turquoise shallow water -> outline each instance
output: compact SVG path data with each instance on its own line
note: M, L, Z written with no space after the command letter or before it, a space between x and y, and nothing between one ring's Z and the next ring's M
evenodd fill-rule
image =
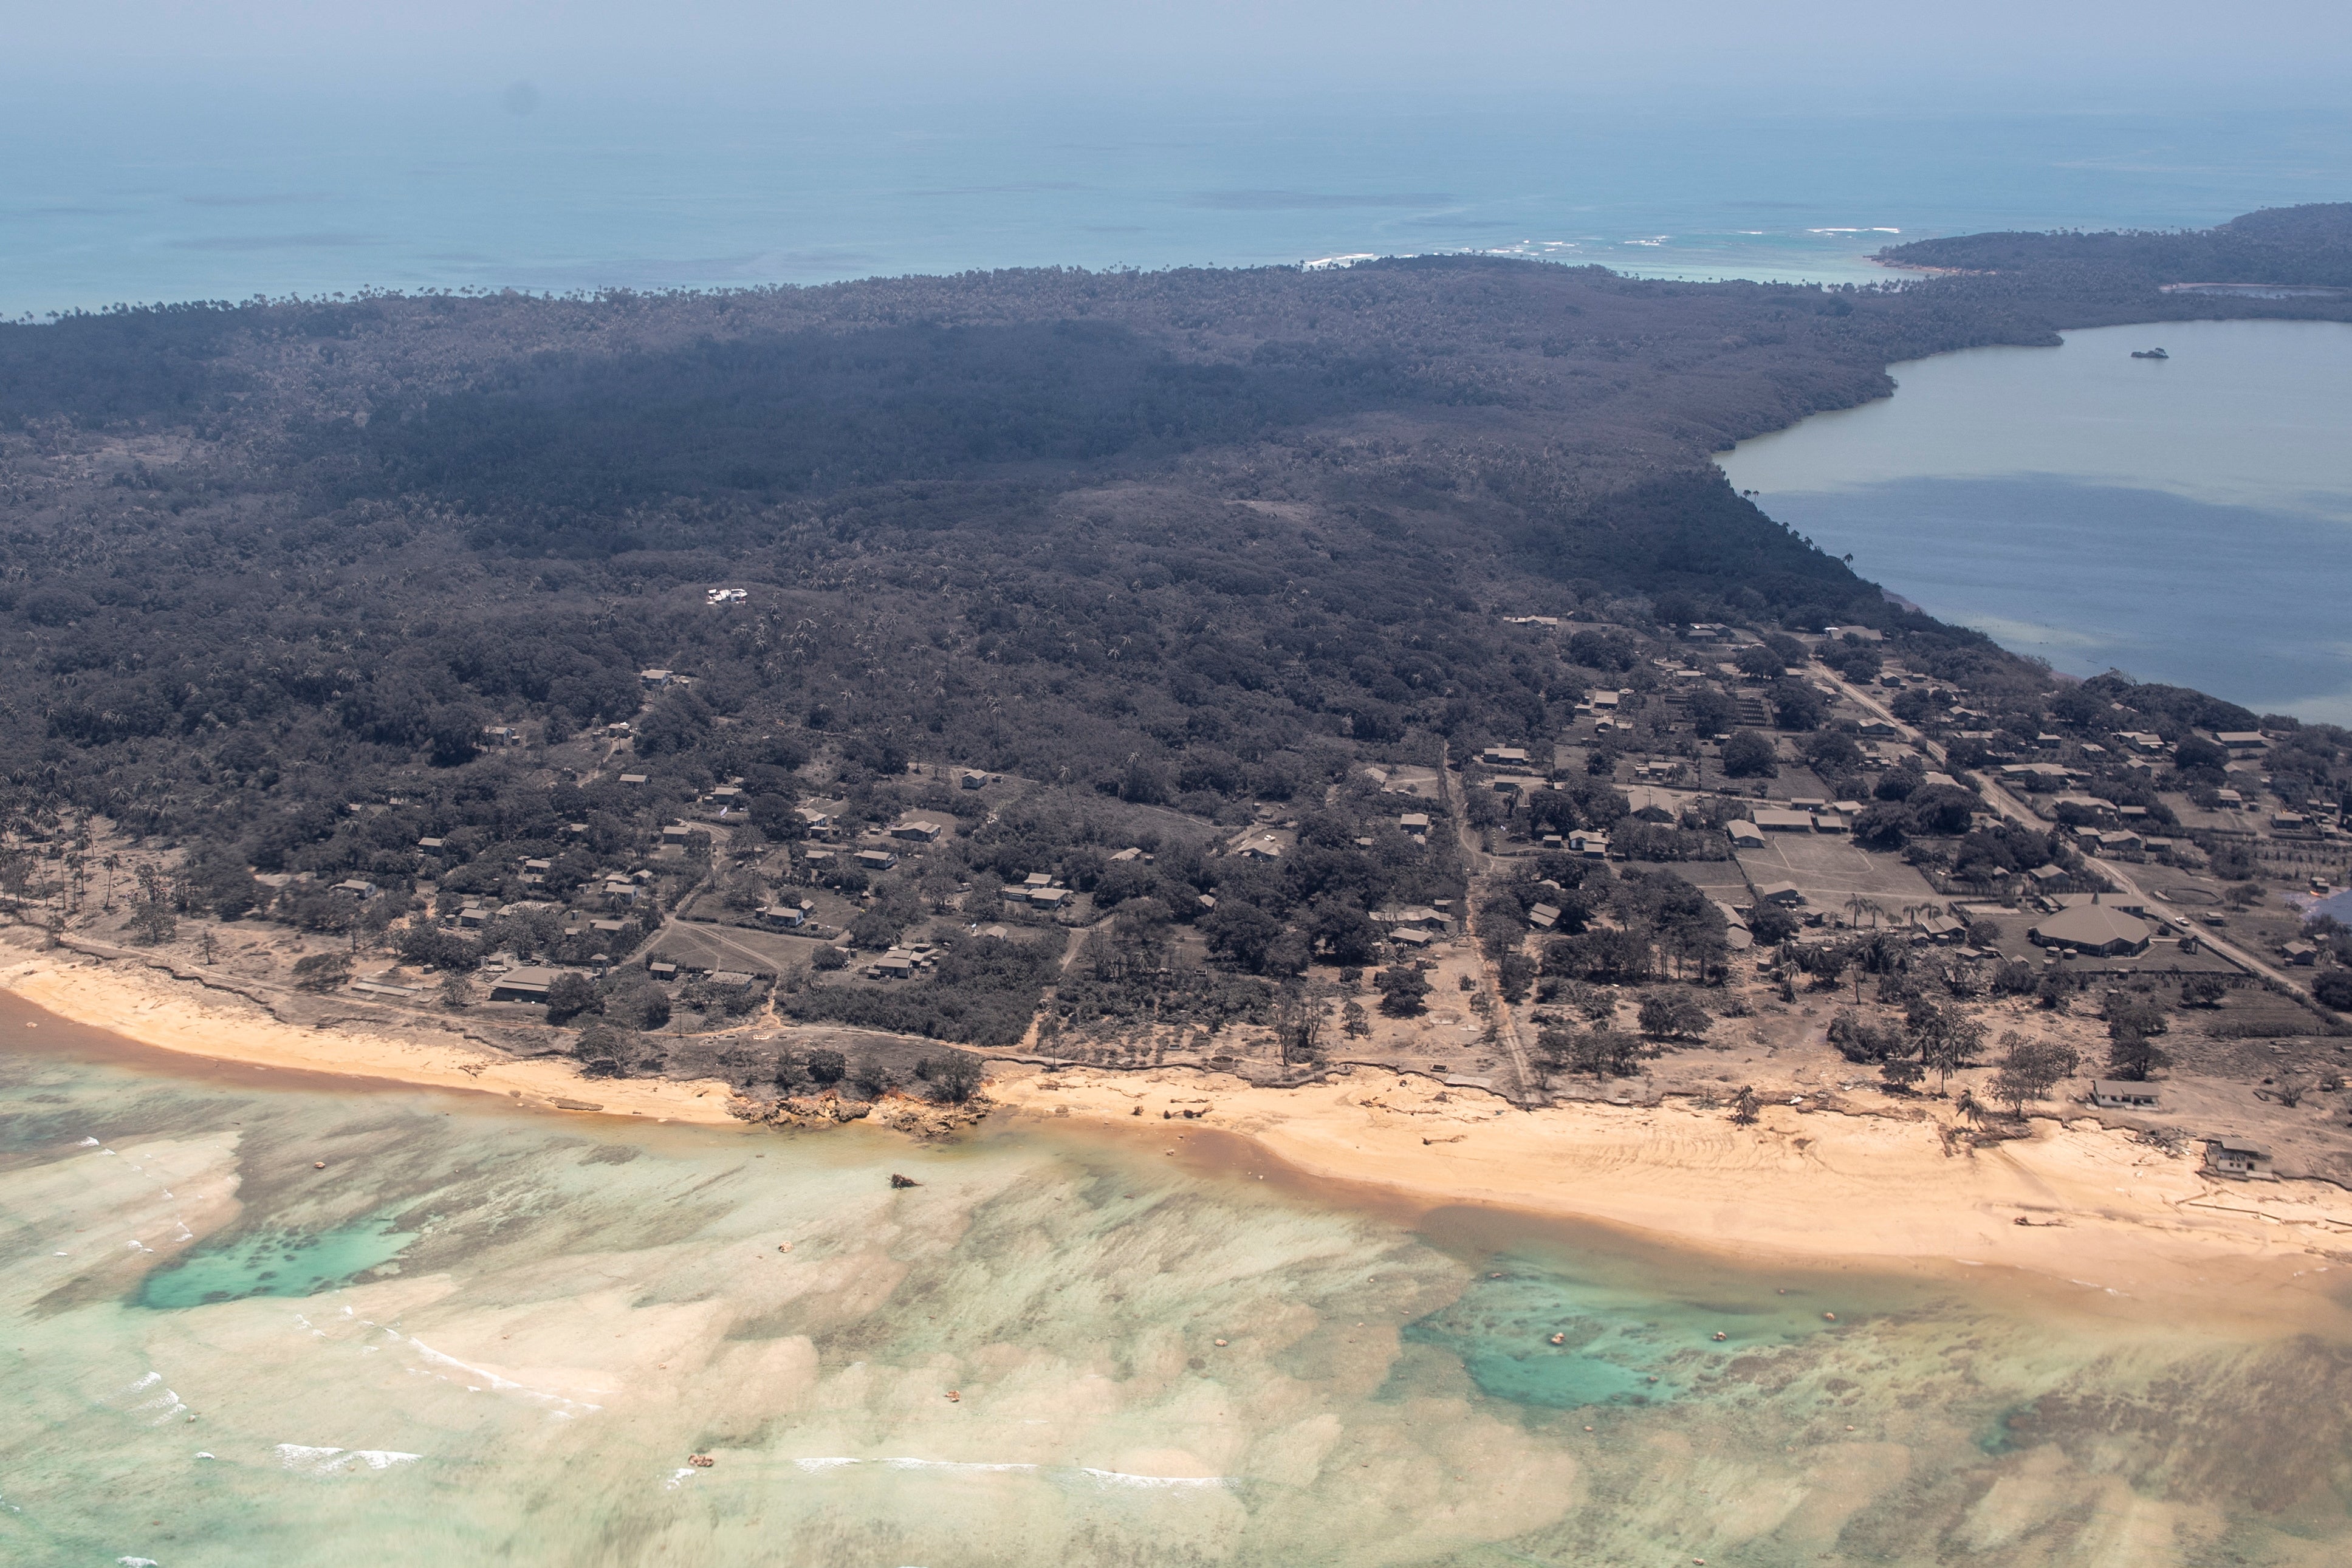
M931 1148L856 1130L807 1136L525 1115L477 1098L187 1080L116 1064L0 1054L0 1561L42 1567L147 1558L166 1568L272 1563L765 1563L929 1568L1003 1564L1940 1563L2333 1563L2346 1551L2351 1355L2338 1314L2306 1305L2269 1333L2204 1328L2079 1287L1832 1270L1753 1270L1487 1210L1401 1214L1252 1166L1237 1144L1191 1163L1010 1127Z

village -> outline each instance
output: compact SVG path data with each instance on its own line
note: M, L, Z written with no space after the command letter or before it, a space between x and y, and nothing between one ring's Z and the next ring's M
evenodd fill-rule
M879 777L841 757L806 758L782 807L774 770L686 786L618 723L550 746L519 724L487 727L484 750L518 752L580 800L579 813L496 844L473 831L423 834L384 858L408 875L310 884L299 873L259 875L289 925L185 920L161 947L291 1019L379 1009L522 1055L574 1054L593 1071L724 1076L754 1102L919 1093L943 1045L1032 1067L1196 1068L1276 1085L1380 1068L1526 1106L1580 1100L1922 1116L1957 1106L1984 1137L2001 1137L2004 1058L2061 1064L2007 1111L2086 1114L2203 1152L2216 1174L2352 1176L2352 1131L2344 1113L2346 967L2327 941L2352 846L2335 808L2277 789L2265 732L2033 731L1996 724L1952 686L1875 656L1873 632L1831 629L1807 640L1704 624L1657 632L1528 616L1520 636L1606 642L1623 668L1586 690L1548 745L1514 739L1356 761L1311 806L1276 801L1215 820L920 758ZM1304 872L1391 891L1285 957L1219 901ZM133 902L79 888L52 939L124 953ZM1965 1019L1966 1050L1936 1071L1916 1036L1938 1011ZM994 992L969 971L990 941L1021 970ZM649 704L693 677L653 667L640 676ZM356 817L397 821L401 800L354 803Z

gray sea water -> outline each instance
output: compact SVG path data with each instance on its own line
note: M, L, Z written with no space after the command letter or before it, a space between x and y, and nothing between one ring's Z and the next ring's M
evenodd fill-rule
M2352 1317L2315 1295L2225 1328L2081 1284L1838 1269L1749 1268L1505 1213L1405 1210L1269 1168L1243 1144L1204 1137L1176 1161L1155 1146L1003 1128L931 1148L856 1130L798 1136L520 1113L490 1100L156 1063L47 1022L37 1054L10 1008L0 1093L0 1562L38 1568L125 1563L199 1568L361 1561L378 1565L749 1563L940 1568L1004 1564L1784 1564L2336 1563L2351 1550Z
M305 83L290 74L280 85L232 90L19 86L0 98L0 317L110 304L415 287L565 288L727 287L1017 266L1240 266L1456 250L1495 251L1664 276L1884 281L1869 253L1905 236L1988 229L2203 225L2263 205L2341 199L2352 182L2352 113L2330 102L2241 112L2179 103L2157 112L1947 111L1770 95L1641 99L1565 84L1554 94L1165 95L1085 89L955 98L880 91L819 104L785 92L716 89L690 99L542 81L475 94Z
M2352 724L2352 644L2345 617L2352 598L2352 324L2207 320L2067 332L2063 347L1979 349L1893 367L1896 394L1745 443L1719 462L1767 512L1934 614L1986 630L2005 644L2082 676L2117 667L2137 679L2193 685L2260 711ZM2129 356L2158 346L2171 357L2159 362Z

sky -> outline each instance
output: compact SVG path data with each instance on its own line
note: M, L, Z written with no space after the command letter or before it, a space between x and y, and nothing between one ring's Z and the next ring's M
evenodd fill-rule
M258 81L329 89L556 91L635 88L652 94L745 90L883 103L917 93L999 98L1056 89L1231 93L1549 88L1597 97L1697 91L1809 102L2012 99L2045 106L2144 107L2181 91L2248 103L2352 85L2352 4L2321 0L1974 0L1967 5L1898 5L1881 0L1672 0L1666 5L1560 0L0 0L8 47L0 78L23 89Z

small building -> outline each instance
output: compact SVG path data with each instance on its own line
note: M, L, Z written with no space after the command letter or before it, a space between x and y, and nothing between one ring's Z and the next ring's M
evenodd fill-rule
M418 839L416 848L429 854L439 855L446 847L445 839L437 837L425 837Z
M2235 756L2266 749L2269 744L2267 737L2258 731L2217 732L2215 738L2224 747Z
M611 936L624 934L627 929L627 924L622 921L610 919L600 919L590 922L590 929L601 935Z
M660 829L660 838L666 845L685 845L691 831L686 824L675 823Z
M1410 837L1424 838L1430 829L1431 820L1427 813L1403 813L1399 820L1400 830Z
M1563 913L1559 907L1544 904L1538 904L1530 907L1528 914L1528 924L1537 930L1547 931L1554 929Z
M890 869L898 865L898 857L895 852L883 849L877 848L858 851L853 857L858 865L868 870L878 871Z
M1526 768L1529 754L1525 748L1496 746L1488 746L1481 752L1480 760L1489 767Z
M2271 1152L2265 1147L2240 1138L2219 1137L2208 1141L2206 1164L2209 1170L2217 1175L2239 1177L2273 1178Z
M1433 939L1431 933L1418 927L1405 926L1396 926L1390 931L1390 938L1392 942L1412 948L1422 948L1429 946Z
M1131 846L1114 853L1108 857L1108 863L1120 864L1134 862L1143 858L1143 852L1139 846ZM1360 844L1369 845L1370 841L1359 841Z
M380 895L381 891L372 883L355 879L338 883L330 889L331 894L362 903L368 902Z
M1070 890L1057 886L1030 891L1027 894L1027 901L1032 907L1052 910L1065 906L1072 895Z
M513 1001L544 1004L550 988L561 972L551 967L524 967L512 969L492 979L488 998L492 1001Z
M673 962L653 958L649 956L646 965L648 977L658 982L669 982L677 979L678 972L677 965Z
M1759 903L1769 903L1784 908L1793 907L1804 904L1807 901L1803 894L1793 883L1779 882L1759 887L1757 895Z
M986 787L991 781L991 776L980 771L968 769L962 771L959 777L959 783L961 788L967 790L978 790Z
M650 668L640 671L641 685L646 689L659 689L670 685L674 678L673 671L664 668Z
M2095 1080L2093 1085L2089 1102L2095 1107L2108 1109L2148 1110L2156 1108L2159 1101L2155 1086L2143 1082L2111 1080Z
M888 955L867 966L867 974L873 977L886 979L911 978L916 972L913 957L900 955Z
M725 806L740 800L744 793L742 787L730 784L717 787L710 790L708 798L712 801Z
M2112 906L2094 904L2065 908L2043 919L2029 932L2029 938L2036 944L2100 956L2137 956L2147 951L2152 931L2146 923Z
M2315 965L2318 955L2318 947L2308 942L2297 940L2287 944L2282 948L2282 956L2289 965L2298 967L2309 967Z
M641 773L625 773L619 776L618 781L624 786L641 787L648 782L648 777Z
M1269 834L1250 839L1238 847L1236 852L1244 857L1260 860L1274 860L1281 857L1283 851L1279 841Z
M1580 829L1568 836L1568 846L1570 852L1590 860L1605 860L1609 854L1610 840L1605 833Z
M793 905L775 904L760 909L757 914L763 920L773 925L786 929L798 929L806 924L809 914L807 908Z
M487 907L479 904L467 904L459 909L456 916L457 925L462 929L477 929L486 926L493 917L492 912Z
M481 732L481 744L487 748L510 747L525 745L525 735L520 727L508 726L484 727Z
M1630 817L1653 823L1669 823L1677 820L1679 813L1678 804L1674 797L1662 790L1645 786L1637 786L1626 791Z
M940 824L928 821L918 820L895 826L890 831L890 836L900 841L926 843L936 842L943 833Z
M1766 842L1766 837L1762 830L1754 821L1740 820L1727 823L1726 831L1734 848L1762 848Z

